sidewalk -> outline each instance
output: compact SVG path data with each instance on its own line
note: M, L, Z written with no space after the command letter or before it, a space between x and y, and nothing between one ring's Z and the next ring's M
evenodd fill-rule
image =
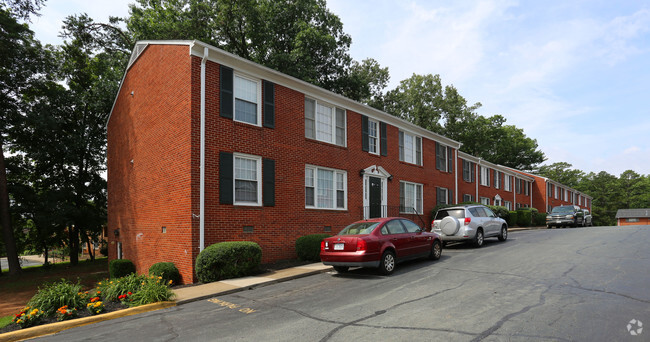
M116 311L110 313L38 326L14 331L0 335L0 342L9 341L18 341L56 333L64 330L108 320L166 308L208 298L237 292L255 288L330 271L332 267L326 266L321 263L316 263L274 271L255 276L231 279L205 284L195 285L173 289L175 302L162 302Z

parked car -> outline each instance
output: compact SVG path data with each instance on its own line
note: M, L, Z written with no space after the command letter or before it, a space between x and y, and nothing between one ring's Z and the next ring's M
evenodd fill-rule
M592 215L591 215L589 210L585 209L582 209L584 215L583 218L583 227L587 226L591 226L593 225L592 220Z
M440 258L442 251L442 242L437 234L425 231L412 221L404 218L391 217L364 220L353 223L334 236L326 238L321 242L321 249L320 256L323 264L333 266L336 271L340 273L348 272L349 267L367 267L378 268L379 272L385 275L392 274L398 262L423 257L435 260Z
M582 210L579 206L573 205L564 205L562 206L558 206L553 208L549 214L547 214L546 221L547 228L552 228L553 226L560 227L565 227L569 226L576 227L583 224L584 220L584 214Z
M486 237L496 237L501 241L506 241L508 233L508 228L505 220L496 216L490 209L482 205L465 205L450 207L438 210L432 223L432 231L440 235L443 242L456 241L463 241L470 242L476 247L481 247Z

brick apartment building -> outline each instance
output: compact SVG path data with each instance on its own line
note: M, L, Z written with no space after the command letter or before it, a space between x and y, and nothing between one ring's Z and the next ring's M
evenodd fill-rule
M351 222L368 217L410 215L428 227L431 209L441 203L457 203L469 200L511 208L534 207L544 213L549 199L556 206L584 198L583 207L590 207L585 195L553 198L540 194L539 177L490 163L459 151L460 143L429 131L396 117L197 41L149 41L136 44L108 122L108 195L109 259L130 258L141 273L158 261L173 261L181 272L184 284L194 282L193 266L197 255L205 247L221 241L245 240L257 242L263 248L263 262L295 258L295 238L314 233L336 233Z

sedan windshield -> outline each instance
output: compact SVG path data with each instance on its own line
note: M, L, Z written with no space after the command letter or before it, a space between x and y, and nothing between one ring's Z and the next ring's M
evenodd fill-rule
M341 231L338 235L361 235L370 234L381 222L361 222L359 223L354 223L348 226Z
M554 214L572 214L574 213L574 209L571 207L557 207L553 208L551 213Z

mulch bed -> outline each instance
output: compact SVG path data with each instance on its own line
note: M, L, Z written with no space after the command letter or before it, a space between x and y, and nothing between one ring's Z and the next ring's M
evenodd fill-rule
M99 315L105 314L106 313L125 309L130 307L125 305L120 302L104 302L104 307L105 311ZM12 323L0 329L0 334L18 330L22 329L16 324ZM78 317L73 319L88 317L92 315L84 308L77 310ZM47 317L43 318L40 325L53 323L58 322L55 317Z

